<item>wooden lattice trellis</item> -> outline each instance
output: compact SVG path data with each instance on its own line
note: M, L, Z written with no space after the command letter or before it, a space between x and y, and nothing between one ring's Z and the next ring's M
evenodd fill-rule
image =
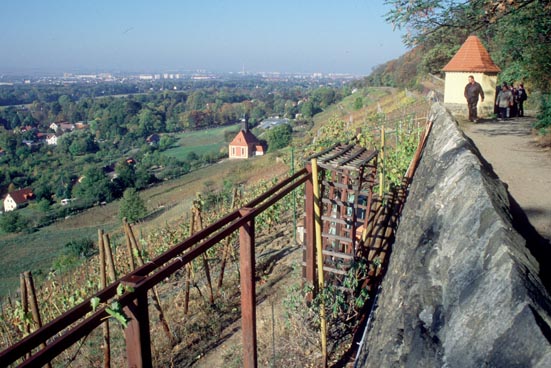
M373 189L376 180L378 151L368 149L352 144L347 145L339 144L315 155L320 172L320 190L322 233L323 268L326 274L330 274L337 279L341 279L346 274L352 263L359 255L358 245L360 241L363 229L367 228L368 215L371 210L373 195Z

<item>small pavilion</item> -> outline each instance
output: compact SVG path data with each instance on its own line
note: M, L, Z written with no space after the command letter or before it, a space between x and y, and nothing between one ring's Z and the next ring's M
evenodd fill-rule
M263 155L265 150L262 144L253 133L249 131L247 121L243 119L241 129L229 145L229 158L232 159L236 158L241 159L246 159L255 156Z
M454 112L465 115L468 113L466 100L464 96L464 89L468 82L468 76L472 75L477 82L481 84L485 95L485 99L483 103L479 102L478 106L479 116L489 116L493 114L494 108L494 100L497 80L497 76L501 69L494 63L486 49L477 36L470 35L454 56L442 70L445 72L445 81L444 102L445 106Z

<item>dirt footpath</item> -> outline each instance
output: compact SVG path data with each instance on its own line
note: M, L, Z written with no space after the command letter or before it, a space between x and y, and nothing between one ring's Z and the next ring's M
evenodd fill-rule
M531 130L532 123L536 120L532 117L525 117L511 119L506 121L482 120L476 125L465 120L459 120L459 125L466 135L472 139L484 158L492 165L495 172L503 182L507 185L509 192L522 208L526 214L530 222L542 236L548 240L551 240L551 149L538 147L535 143Z

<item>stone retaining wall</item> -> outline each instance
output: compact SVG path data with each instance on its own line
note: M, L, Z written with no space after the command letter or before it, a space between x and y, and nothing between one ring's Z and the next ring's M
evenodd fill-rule
M469 139L463 135L453 118L441 104L434 104L431 113L434 124L404 208L388 270L371 324L356 363L358 367L551 367L551 304L548 291L542 281L540 265L533 254L547 254L538 250L539 244L529 244L514 228L515 221L507 191Z

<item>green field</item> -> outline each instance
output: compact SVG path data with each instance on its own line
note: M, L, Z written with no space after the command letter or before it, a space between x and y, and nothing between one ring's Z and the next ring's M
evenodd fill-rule
M193 152L199 156L210 153L218 154L222 148L226 147L229 143L225 138L225 132L231 132L236 134L239 130L239 124L230 126L212 129L180 133L175 137L179 140L174 145L174 147L163 152L163 154L174 157L180 160L185 160L189 153Z

